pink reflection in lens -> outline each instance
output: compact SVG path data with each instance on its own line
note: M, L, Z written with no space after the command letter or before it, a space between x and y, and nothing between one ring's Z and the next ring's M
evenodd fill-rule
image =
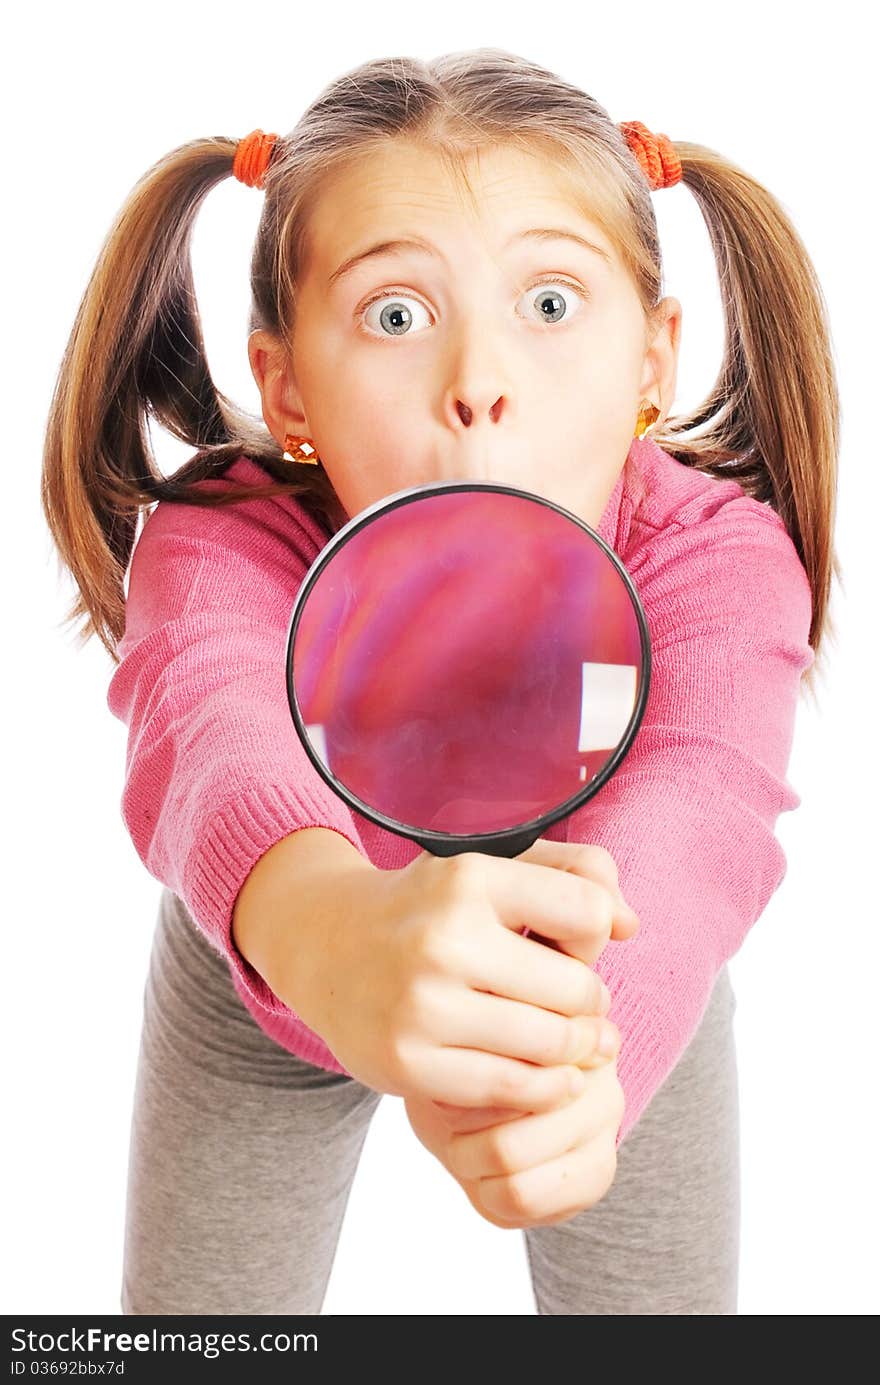
M563 513L523 494L490 489L440 490L383 509L337 547L313 584L300 615L293 648L293 678L299 710L313 748L335 777L364 804L403 825L452 834L501 832L543 815L584 789L616 751L633 718L642 676L641 633L634 603L618 566L590 533Z

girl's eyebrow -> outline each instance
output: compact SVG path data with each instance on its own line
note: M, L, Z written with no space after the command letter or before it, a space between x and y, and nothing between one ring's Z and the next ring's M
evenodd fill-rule
M356 254L343 262L331 275L328 281L328 289L358 265L367 259L384 255L394 255L411 249L435 257L444 258L441 252L429 242L419 236L412 236L382 241ZM569 240L600 257L610 266L612 261L608 252L573 231L560 228L539 228L525 230L515 233L504 246L505 250L515 241L526 239L542 241L561 239Z

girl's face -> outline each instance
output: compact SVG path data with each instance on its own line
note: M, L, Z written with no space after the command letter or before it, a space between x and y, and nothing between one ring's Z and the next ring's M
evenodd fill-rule
M653 341L632 283L609 240L578 206L576 196L559 171L514 148L498 147L471 157L468 169L474 200L429 149L397 140L332 177L310 215L290 360L275 338L258 330L248 341L252 369L262 392L264 421L281 444L287 431L311 440L349 518L395 491L438 480L486 480L518 486L558 503L596 527L625 462L642 398L650 398L666 415L674 398L681 309L677 299L664 299Z

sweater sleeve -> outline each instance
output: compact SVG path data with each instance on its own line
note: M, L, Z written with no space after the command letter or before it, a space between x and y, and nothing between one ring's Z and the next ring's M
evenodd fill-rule
M703 521L686 527L677 522L651 540L642 558L628 567L645 608L652 642L652 679L645 715L627 757L597 795L567 818L567 841L600 844L615 858L623 894L640 918L641 928L627 943L609 942L595 965L614 997L610 1015L622 1034L617 1068L626 1103L616 1142L620 1146L678 1060L699 1026L720 967L737 951L784 876L787 862L773 831L779 812L795 809L801 801L786 779L802 674L814 660L808 639L812 596L806 573L780 518L745 496Z
M126 605L126 625L107 699L111 712L129 727L121 813L137 852L149 872L178 895L216 950L225 957L252 997L268 1012L292 1014L238 950L231 935L232 912L239 890L258 859L285 835L310 826L334 829L366 855L351 810L321 779L299 741L287 701L285 670L286 641L296 592L319 549L312 520L301 525L289 511L264 500L208 508L161 501L144 524L132 559Z

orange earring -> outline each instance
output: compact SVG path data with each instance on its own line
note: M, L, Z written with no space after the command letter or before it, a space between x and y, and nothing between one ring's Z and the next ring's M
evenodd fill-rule
M300 462L317 465L321 463L316 451L307 438L286 434L284 445L283 460L290 462Z
M649 430L660 416L660 410L649 400L643 399L640 406L636 428L634 436L640 438Z

